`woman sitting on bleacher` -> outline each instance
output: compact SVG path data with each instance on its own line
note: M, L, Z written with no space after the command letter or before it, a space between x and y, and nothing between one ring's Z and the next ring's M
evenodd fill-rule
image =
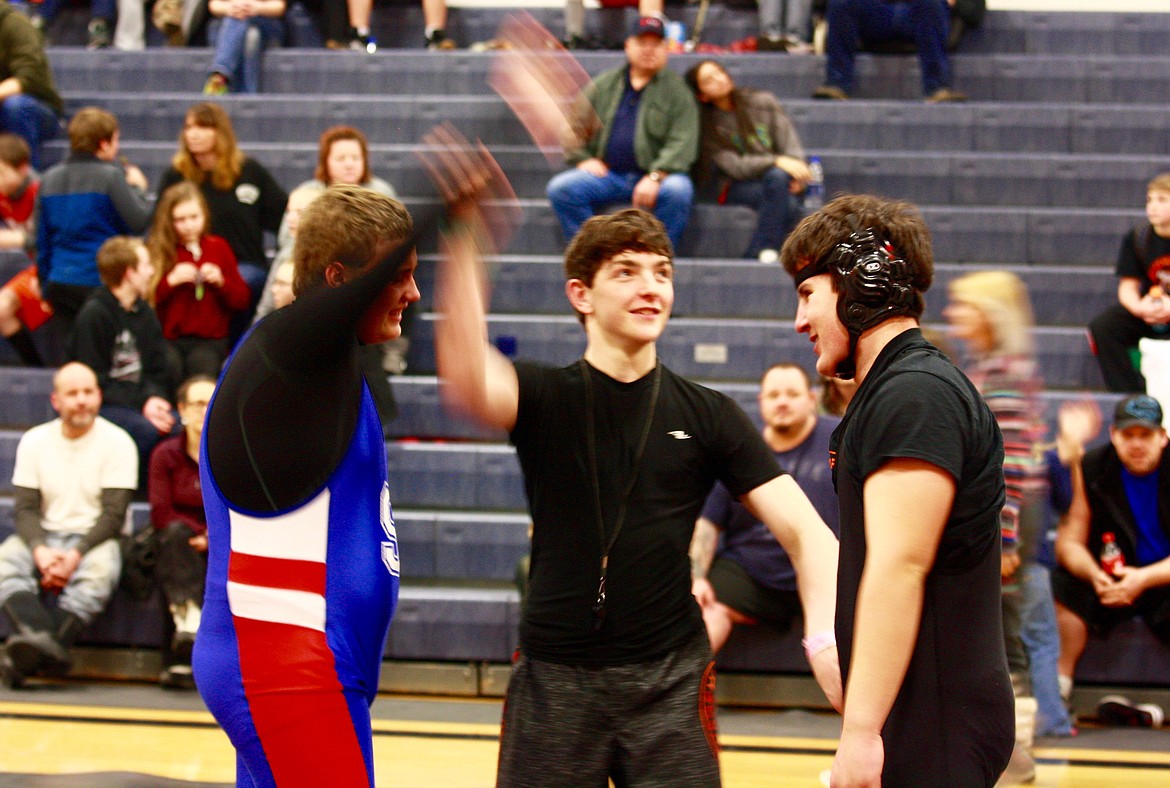
M253 94L259 92L261 59L265 49L274 44L282 43L284 35L282 19L286 9L285 0L209 0L208 10L212 16L221 18L209 24L208 40L215 47L210 74L202 92L206 95L221 95L232 92Z
M809 182L811 175L798 134L776 97L770 92L737 87L728 72L716 61L704 60L689 69L685 76L701 107L701 152L695 175L696 185L720 202L747 206L757 210L759 221L743 256L775 263L784 240L802 215L801 195Z
M151 456L148 486L152 525L158 537L156 578L163 591L174 626L174 632L169 648L164 649L164 669L159 679L163 686L173 687L192 686L190 660L196 632L199 626L207 565L207 526L199 474L199 454L205 411L215 389L215 379L205 376L196 376L186 380L178 390L177 401L183 433L167 438L157 445Z

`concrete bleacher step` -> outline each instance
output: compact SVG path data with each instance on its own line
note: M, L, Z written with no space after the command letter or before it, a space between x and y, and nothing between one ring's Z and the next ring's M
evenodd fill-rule
M659 356L677 373L693 379L739 381L754 379L774 359L791 359L811 367L815 360L807 336L794 333L791 320L686 318L676 318L658 342ZM488 338L495 344L514 349L516 357L565 366L579 357L584 348L585 337L575 317L492 314L488 319ZM1102 383L1096 361L1090 353L1085 329L1077 327L1042 327L1035 331L1039 372L1051 387L1065 389L1101 389ZM414 324L409 362L411 369L424 374L434 374L433 333L434 316L429 314Z
M784 102L806 145L813 150L1021 153L1031 152L1140 156L1170 153L1170 141L1157 132L1170 125L1170 105L1089 104L1074 102L1014 103L983 101L942 105L893 100L830 102L803 98ZM502 99L485 91L479 94L329 95L280 94L234 95L220 99L232 118L235 133L246 151L249 143L315 142L323 130L340 122L360 126L373 144L415 144L440 121L451 122L470 138L480 137L493 145L531 145L531 139ZM175 142L187 109L201 98L194 94L170 92L146 94L123 92L67 92L63 95L69 112L90 104L104 107L119 117L128 141Z
M779 265L762 264L753 259L733 258L728 259L682 258L675 261L673 317L793 318L797 302L792 280ZM1112 266L1009 265L967 264L936 262L934 283L925 298L927 308L924 317L929 322L942 322L949 283L961 276L979 271L1007 270L1019 276L1030 291L1036 323L1042 326L1085 326L1089 318L1116 301L1116 277ZM496 313L567 315L570 311L564 292L563 258L552 255L505 255L491 260L492 278L490 309ZM432 257L424 257L416 277L423 298L414 309L431 310L434 298L436 266Z
M1142 56L1051 54L1041 57L1023 54L972 54L961 51L952 59L956 83L976 101L1112 103L1161 101L1170 66L1164 52ZM478 95L490 93L486 80L494 61L493 53L420 51L403 58L392 53L360 58L344 51L275 49L265 54L262 94L301 95L386 95L386 85L394 84L399 95ZM140 84L144 92L200 92L211 60L211 50L155 50L106 53L60 48L49 51L58 88L69 93L91 94L126 90L129 85ZM824 80L824 57L749 53L719 55L738 84L770 90L783 100L807 98ZM857 98L918 99L921 81L914 56L861 55L857 58ZM579 64L591 75L623 63L621 52L574 52ZM681 73L705 56L680 54L671 56L670 67Z
M1115 260L1120 239L1142 216L1141 208L1123 209L1020 206L958 206L937 204L920 206L921 212L932 234L934 258L950 262L1002 265L1074 265L1103 266ZM756 224L755 212L743 207L698 203L693 208L688 226L675 255L682 257L715 259L739 257ZM559 224L546 200L520 199L524 215L505 252L514 255L563 255L565 242ZM423 208L429 200L409 198L404 199L410 209Z
M1170 169L1170 159L1144 155L1055 153L1040 151L1001 153L978 151L880 151L821 147L808 144L808 154L821 157L829 193L840 191L873 193L926 205L941 204L997 207L1018 205L1129 209L1142 202L1145 184L1154 174ZM550 151L552 162L534 146L491 144L491 149L520 198L542 199L551 176L563 168L559 151ZM370 145L370 170L391 183L402 196L430 193L430 181L418 163L417 153L424 149L419 143ZM315 142L280 143L250 142L244 147L249 155L260 161L287 190L312 177L318 160ZM151 183L157 185L175 153L174 141L123 142L119 153L143 169ZM67 154L67 141L59 139L46 146L47 160L59 160Z

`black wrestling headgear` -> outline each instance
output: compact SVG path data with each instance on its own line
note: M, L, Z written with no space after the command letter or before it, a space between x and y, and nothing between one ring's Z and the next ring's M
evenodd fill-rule
M850 336L850 357L839 364L835 374L842 379L853 379L856 369L856 344L862 332L897 314L916 316L921 313L920 296L913 286L907 264L897 254L889 242L882 239L873 228L860 228L855 217L851 215L847 219L854 230L848 238L834 247L816 263L808 265L795 276L797 286L807 278L823 273L830 274L838 295L837 314Z

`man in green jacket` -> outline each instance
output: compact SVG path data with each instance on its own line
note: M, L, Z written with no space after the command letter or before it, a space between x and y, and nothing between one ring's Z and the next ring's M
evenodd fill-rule
M552 178L546 191L567 239L572 239L585 221L607 205L627 203L651 212L664 224L676 251L689 217L694 189L688 173L698 154L699 131L698 108L683 78L666 68L667 54L664 25L659 17L640 17L625 42L627 65L598 75L582 94L575 131L584 142L565 151L566 162L574 167Z
M42 142L56 135L59 130L59 119L64 104L55 89L44 50L42 37L25 16L13 8L7 0L0 0L0 130L14 133L24 138L29 144L33 168L41 171L40 148Z

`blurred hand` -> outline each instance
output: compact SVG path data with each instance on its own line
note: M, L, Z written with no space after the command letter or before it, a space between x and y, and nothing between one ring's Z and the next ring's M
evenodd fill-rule
M653 211L659 193L661 182L652 180L647 176L643 176L634 187L632 198L632 202L633 206L648 211Z
M498 163L482 143L471 143L448 123L437 127L423 137L425 148L418 155L447 205L449 216L465 230L481 255L495 253L506 245L521 216L514 191Z
M791 180L789 187L791 193L798 194L803 192L812 178L812 174L807 164L802 160L794 157L781 155L776 158L775 166L788 174Z
M815 678L833 708L840 713L843 709L843 688L838 649L835 645L824 649L815 654L809 661Z
M208 548L208 541L206 533L191 536L188 540L189 545L198 552L206 552Z
M144 417L162 434L168 434L173 428L175 422L169 402L159 396L152 396L145 403L142 410Z
M593 157L584 160L578 163L577 168L599 178L605 177L609 173L609 169L603 160Z
M195 283L199 272L198 268L195 264L187 262L181 262L176 264L166 278L168 283L172 288L187 283Z
M867 733L848 731L843 729L837 752L834 759L830 781L831 788L880 788L882 771L884 764L884 743L879 733Z
M1147 587L1147 574L1144 568L1138 567L1124 566L1117 569L1117 580L1098 595L1103 606L1111 607L1126 607L1134 604Z
M1068 402L1061 406L1058 416L1058 425L1059 433L1057 439L1058 455L1062 463L1067 464L1080 458L1084 451L1085 444L1095 438L1101 429L1102 419L1100 410L1095 401L1087 399L1074 402Z
M587 102L578 101L578 96L590 80L589 75L555 37L526 12L508 14L498 31L497 39L510 45L494 54L488 83L508 104L552 165L559 159L557 148L572 149L580 147L601 125Z
M201 265L199 269L199 273L205 283L218 287L222 287L225 282L224 276L222 270L217 264L208 262Z
M126 182L130 185L145 191L149 188L148 182L141 169L132 164L124 163L124 169Z
M1001 554L1001 577L1006 579L1013 575L1020 565L1021 560L1018 554L1014 549L1010 551L1006 551Z
M692 582L692 593L697 603L701 608L705 608L716 603L716 595L709 581L705 578L695 578Z

